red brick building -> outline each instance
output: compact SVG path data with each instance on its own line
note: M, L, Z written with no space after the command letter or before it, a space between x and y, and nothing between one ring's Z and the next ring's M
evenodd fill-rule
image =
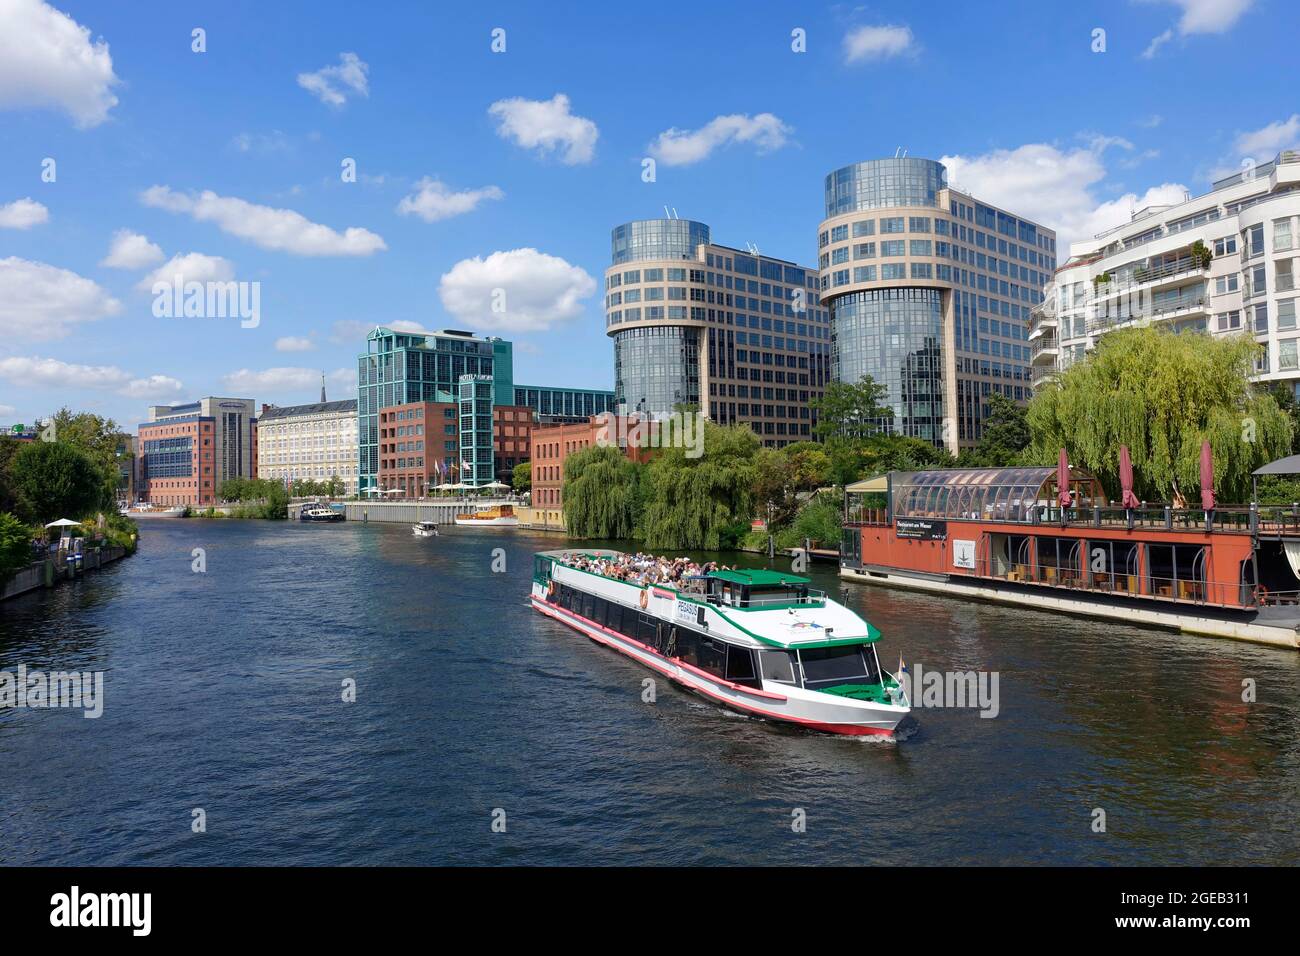
M154 406L150 408L150 421L138 425L139 498L159 506L183 505L205 507L216 504L222 483L231 478L255 478L257 450L255 404L251 399L205 398L196 402L174 406Z
M565 462L570 455L616 437L615 426L618 420L607 414L590 417L587 422L533 426L532 437L531 502L536 522L546 527L564 528L563 501L563 474ZM649 459L651 448L625 447L624 452L631 460L643 462Z
M389 498L417 498L428 494L429 489L443 483L454 483L460 480L459 409L455 402L415 402L383 408L379 413L377 486L382 490L396 489L402 493L385 496ZM508 484L514 466L529 459L533 409L523 406L493 406L493 440L495 468L498 480Z

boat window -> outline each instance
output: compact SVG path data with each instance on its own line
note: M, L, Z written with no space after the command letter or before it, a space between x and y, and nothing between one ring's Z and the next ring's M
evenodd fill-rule
M657 647L657 625L655 619L644 614L638 614L638 625L637 636L641 643L653 647Z
M675 638L675 652L669 655L678 658L684 662L693 665L698 665L698 637L694 632L681 628L674 628Z
M790 684L796 684L794 652L784 650L773 650L763 649L759 655L760 659L761 675L763 679Z
M755 668L754 653L750 648L739 647L734 645L727 645L726 650L726 661L725 678L734 683L750 686L757 686L758 682Z
M722 677L725 671L726 654L725 645L708 637L700 636L697 640L697 666L703 670L718 677Z
M863 645L849 645L837 647L801 649L799 653L803 669L806 687L813 688L819 685L829 685L845 683L878 683L879 677L874 654L865 654Z

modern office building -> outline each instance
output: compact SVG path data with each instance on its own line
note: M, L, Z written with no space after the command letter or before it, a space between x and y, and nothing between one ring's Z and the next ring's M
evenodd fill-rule
M216 503L221 484L230 478L257 478L257 422L254 399L208 397L195 402L173 406L151 406L148 421L138 425L140 498L156 505L210 506Z
M682 404L696 406L712 420L724 424L746 422L768 446L781 446L812 438L815 419L809 402L820 396L830 376L830 328L828 311L818 303L817 270L791 262L712 243L709 226L689 219L632 220L612 230L612 264L605 272L606 326L615 348L615 404L621 412L663 416Z
M296 480L326 482L335 476L342 480L345 494L351 496L357 493L357 399L326 401L322 385L321 402L291 406L263 405L258 420L258 477L282 480L289 486Z
M989 395L997 391L1019 402L1031 395L1029 317L1056 265L1055 232L959 191L948 183L945 166L933 160L905 157L861 162L832 171L825 179L825 217L818 229L821 304L829 310L834 378L856 384L865 374L886 388L886 403L894 413L887 423L895 432L927 440L954 453L979 441Z
M508 483L512 468L528 459L530 427L538 421L580 421L609 407L614 393L608 390L518 385L514 384L512 343L496 337L478 337L464 331L448 330L426 333L404 333L377 326L367 337L367 352L358 356L358 489L399 487L409 489L451 481L486 484L495 478ZM419 405L431 406L443 432L435 437L424 433L428 418L416 421L413 415ZM476 379L468 409L462 408L461 383L466 375ZM470 440L473 458L464 458L462 440ZM457 410L453 421L443 422L448 407ZM381 411L395 410L382 422ZM380 483L380 472L392 484ZM381 435L381 427L393 432Z
M1300 152L1288 150L1270 162L1213 183L1209 192L1173 205L1148 207L1135 211L1128 223L1087 240L1072 243L1068 260L1059 268L1042 304L1034 312L1031 336L1034 379L1040 383L1085 357L1101 337L1112 329L1156 323L1178 332L1205 332L1216 336L1250 334L1264 347L1255 368L1257 381L1283 382L1300 395L1300 329L1297 325L1297 280L1300 276Z

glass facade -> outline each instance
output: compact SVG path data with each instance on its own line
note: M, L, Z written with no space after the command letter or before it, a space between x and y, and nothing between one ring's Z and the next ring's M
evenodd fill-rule
M833 316L832 367L834 379L855 384L865 375L887 388L885 404L893 409L892 431L937 443L943 438L944 392L942 291L934 289L899 288L870 290L842 295L834 300Z
M614 392L606 390L565 388L517 385L514 390L514 405L531 408L538 417L570 419L580 422L614 408Z
M613 335L615 350L615 405L626 406L628 411L640 411L655 415L669 415L679 403L700 406L699 330L693 327L666 326L662 327L625 329Z
M913 206L937 206L938 192L946 186L946 170L940 162L920 158L893 158L862 162L838 169L827 175L825 182L825 218L866 209Z
M462 375L458 383L459 436L461 470L460 481L472 485L484 485L494 480L493 413L493 378L485 375Z
M1017 522L1031 520L1036 508L1054 503L1058 497L1056 469L1051 467L925 471L893 474L891 484L891 517L972 519ZM1092 476L1078 468L1070 470L1070 485L1082 504L1105 499L1101 486Z
M640 260L694 259L697 246L710 243L710 230L706 224L689 220L663 219L634 221L617 226L612 231L611 243L612 261L615 265Z

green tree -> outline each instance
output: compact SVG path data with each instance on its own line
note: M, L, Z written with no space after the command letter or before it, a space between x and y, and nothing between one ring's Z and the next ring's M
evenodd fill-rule
M645 543L651 548L712 550L732 545L747 531L754 509L755 458L760 447L760 440L747 425L722 426L706 420L702 455L688 458L688 449L680 447L665 448L647 466L647 500L643 528Z
M568 457L564 465L563 499L566 529L570 535L580 538L629 538L633 536L640 518L643 501L642 486L644 466L632 461L617 447L598 445L587 448Z
M531 462L525 461L514 466L512 473L512 482L513 489L521 494L531 489Z
M80 518L99 508L103 502L103 472L85 452L64 442L37 442L27 443L13 459L10 470L15 487L30 519L41 524L61 517Z
M346 482L335 472L328 480L325 484L325 494L332 498L342 497L346 490Z
M122 484L121 465L129 437L122 431L114 420L87 412L74 412L64 406L52 415L57 442L74 446L85 453L102 473L103 492L100 506L108 510L114 506L119 488Z
M31 562L32 554L31 544L34 531L15 516L6 512L0 512L0 586L8 581L13 574L25 567Z
M1027 419L1027 408L1002 394L994 392L988 396L988 414L985 418L981 437L973 449L961 456L961 464L979 467L1001 467L1017 463L1031 443L1031 434Z
M12 462L16 454L27 444L9 436L0 436L0 511L16 514L25 511L19 500L17 489L14 483L11 471Z
M1258 347L1248 335L1226 338L1168 332L1149 327L1114 331L1101 339L1094 354L1039 390L1027 411L1032 440L1028 454L1037 461L1055 461L1058 448L1065 447L1071 460L1099 477L1111 498L1119 498L1118 465L1120 445L1130 447L1138 497L1150 500L1168 500L1178 491L1189 499L1198 488L1201 443L1208 439L1213 450L1216 490L1222 501L1244 500L1249 491L1252 470L1291 451L1294 424L1272 397L1249 382Z
M870 375L864 375L857 384L833 381L827 385L822 397L810 403L819 418L814 433L824 439L848 439L865 438L882 430L892 421L893 410L884 403L888 388L874 382Z

